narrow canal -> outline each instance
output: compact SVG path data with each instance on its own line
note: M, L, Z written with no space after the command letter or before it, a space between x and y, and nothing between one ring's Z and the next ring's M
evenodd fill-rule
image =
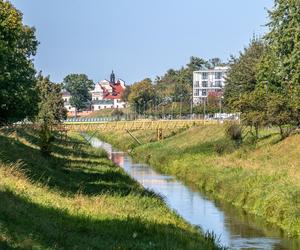
M200 227L205 231L213 231L220 239L221 244L229 247L229 249L252 249L281 250L285 249L300 250L300 240L286 238L281 231L274 227L265 224L252 216L247 215L240 209L235 208L231 206L218 203L208 198L200 192L193 190L175 179L174 177L161 174L153 170L149 165L145 164L135 163L129 155L114 148L109 144L104 142L94 137L91 141L92 146L97 147L101 147L107 151L111 160L122 168L133 178L143 185L145 188L150 189L164 197L165 202L181 216L187 221L192 224Z

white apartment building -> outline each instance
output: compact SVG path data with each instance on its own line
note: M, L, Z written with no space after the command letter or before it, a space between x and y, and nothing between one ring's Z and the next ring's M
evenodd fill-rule
M221 96L223 95L223 90L225 86L226 82L226 74L229 68L227 67L216 67L213 69L211 69L196 71L193 72L193 103L196 105L202 103L208 99L206 98L210 95Z

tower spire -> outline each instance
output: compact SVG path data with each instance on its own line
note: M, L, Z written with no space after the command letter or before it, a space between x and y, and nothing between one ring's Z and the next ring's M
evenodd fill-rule
M113 69L112 72L110 76L110 83L115 84L115 75Z

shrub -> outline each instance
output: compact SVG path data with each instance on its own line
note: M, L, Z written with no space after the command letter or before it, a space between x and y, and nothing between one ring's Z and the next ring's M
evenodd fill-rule
M230 141L227 139L223 140L221 140L217 141L214 145L214 149L217 154L220 155L227 153L229 153L233 152L236 148L236 144L231 141Z
M236 142L241 142L242 140L242 127L240 125L236 124L232 124L228 125L225 131L227 137Z

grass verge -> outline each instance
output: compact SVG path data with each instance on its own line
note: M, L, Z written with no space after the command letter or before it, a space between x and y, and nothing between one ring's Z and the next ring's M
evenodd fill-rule
M19 130L15 131L1 129L0 135L0 249L7 249L220 249L213 241L211 236L205 236L174 213L170 211L161 198L155 196L152 192L145 190L122 170L107 159L106 153L102 150L92 148L81 140L78 135L73 134L69 140L59 142L53 146L53 155L47 159L41 156L37 146L38 139L32 131Z
M129 143L130 139L128 135L118 132L99 136L103 139L123 149L130 149L133 157L140 161L146 162L160 171L175 176L200 190L210 193L214 198L228 202L243 209L249 213L262 217L267 221L276 224L291 236L300 236L300 230L300 141L300 135L296 134L282 141L280 140L279 135L272 130L266 130L262 131L260 139L254 144L247 141L239 147L224 136L225 125L210 125L208 126L195 127L183 132L176 133L160 142L150 142L151 135L156 131L145 134L141 131L134 132L137 138L141 137L146 144L139 146Z

